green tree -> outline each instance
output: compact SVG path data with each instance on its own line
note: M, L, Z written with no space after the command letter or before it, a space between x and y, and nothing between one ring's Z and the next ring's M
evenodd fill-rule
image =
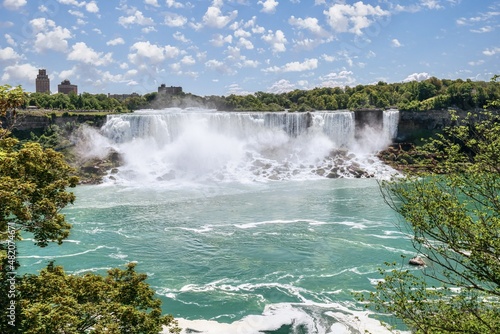
M159 333L162 329L162 325L170 326L170 333L176 333L180 331L171 315L162 316L161 301L154 297L154 292L145 281L148 275L135 273L135 264L130 263L125 270L117 269L109 270L106 277L90 273L81 276L67 275L61 266L56 267L51 263L37 275L25 275L19 287L20 299L23 317L17 329L19 333L32 334L75 333L135 333L142 334Z
M422 155L432 158L440 174L421 173L408 176L400 180L382 183L382 189L387 203L405 219L400 224L401 229L410 236L414 247L427 264L422 270L410 270L405 264L399 265L394 263L380 272L385 276L368 298L371 306L380 311L391 313L402 320L415 333L498 333L500 326L500 121L498 114L484 112L470 115L421 148Z
M71 226L60 211L75 200L75 195L66 189L75 187L78 181L74 170L66 163L62 154L50 149L43 149L40 144L31 142L21 145L17 139L10 137L9 129L1 129L0 135L0 333L146 333L159 332L162 325L170 325L173 332L178 330L170 316L161 316L160 301L154 298L154 291L144 282L146 275L135 273L133 263L125 270L113 269L105 279L97 275L69 276L59 267L49 266L38 275L17 276L16 271L18 267L16 242L21 238L21 232L30 232L36 245L44 248L50 242L61 242L68 237ZM24 104L24 94L21 87L0 86L0 116L14 117L16 108Z

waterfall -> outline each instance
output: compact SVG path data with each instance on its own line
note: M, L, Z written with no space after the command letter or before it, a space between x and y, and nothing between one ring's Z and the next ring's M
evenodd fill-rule
M141 110L132 114L110 115L100 133L108 140L111 147L122 155L124 163L117 175L113 175L113 179L119 178L155 181L161 180L200 179L216 181L246 181L320 177L370 177L379 174L372 169L381 169L376 163L372 152L381 149L373 145L386 145L387 141L382 142L365 138L363 143L355 136L355 114L349 111L301 113L275 112L221 112L201 109L185 110L173 108L162 110ZM384 119L383 131L393 137L397 131L397 112L388 112ZM371 148L365 152L358 148L368 142ZM369 134L373 138L385 138L384 133Z
M391 141L397 137L398 132L399 114L399 110L395 109L388 109L390 110L385 110L383 114L383 127L385 136Z

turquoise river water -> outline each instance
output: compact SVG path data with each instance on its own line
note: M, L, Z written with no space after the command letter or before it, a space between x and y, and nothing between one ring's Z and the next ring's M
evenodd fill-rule
M61 246L53 245L43 249L36 248L29 239L19 243L20 261L25 272L36 272L53 259L70 273L103 272L112 267L122 267L130 261L137 262L137 271L148 273L148 282L162 299L164 311L177 317L185 333L346 333L387 333L386 329L351 294L357 291L372 291L380 276L377 270L386 261L401 261L400 255L415 256L407 237L396 228L399 217L382 201L377 180L395 172L385 167L371 154L358 151L353 142L345 148L353 155L342 160L345 166L348 159L373 174L374 178L324 177L318 170L332 167L323 158L327 152L341 146L324 131L312 132L310 121L305 133L294 134L256 118L251 118L252 128L243 138L220 129L228 127L223 121L216 132L210 130L213 114L204 112L191 117L204 120L193 129L193 118L173 137L166 137L167 130L161 130L160 120L155 112L155 131L148 125L135 126L133 119L108 120L108 127L82 136L87 141L85 152L91 152L89 141L101 147L111 147L125 157L125 163L101 185L78 186L74 191L77 197L75 204L63 210L73 226L70 237ZM144 111L145 118L153 112ZM130 132L135 128L143 132Z

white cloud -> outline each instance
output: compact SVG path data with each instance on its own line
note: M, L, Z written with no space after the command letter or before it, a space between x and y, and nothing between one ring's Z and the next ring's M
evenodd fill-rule
M319 25L317 18L314 18L308 17L304 19L300 18L296 18L292 15L288 21L292 26L295 26L299 28L299 29L308 30L314 34L318 36L324 36L328 33Z
M59 73L58 76L60 80L68 80L66 79L77 77L78 69L76 66L73 66L72 68L68 70L64 70Z
M133 15L127 16L128 17L123 16L119 17L118 23L123 26L127 27L134 24L141 25L153 25L154 23L153 19L144 16L142 12L136 9L133 11Z
M402 45L399 41L398 39L392 39L391 44L392 47L396 47L398 48L402 46Z
M145 34L147 34L151 32L157 32L156 28L152 26L148 26L150 27L145 27L141 29L141 33L142 32Z
M11 10L17 10L26 5L27 4L27 0L4 0L3 2L3 6L8 9Z
M373 18L381 17L391 15L388 11L383 10L378 6L374 7L371 5L359 1L352 5L346 4L335 4L327 10L323 12L327 17L328 24L337 32L341 33L346 32L350 32L358 35L362 35L362 29L369 27L374 22Z
M472 61L471 61L467 63L471 66L478 66L483 64L484 62L484 60L480 60L476 62Z
M276 94L279 94L289 92L297 88L296 85L292 84L290 81L283 79L280 80L272 84L272 86L268 87L268 92Z
M78 42L72 46L72 51L68 55L66 59L92 65L99 66L107 65L113 61L112 57L112 53L105 54L102 52L96 52L91 48L87 46L85 42Z
M343 87L349 85L353 85L356 81L353 76L353 72L351 71L344 70L339 72L332 72L323 76L320 76L319 79L321 82L320 87Z
M13 39L11 35L7 34L4 35L4 36L6 40L7 43L12 46L17 46L17 44L14 39Z
M225 16L221 12L220 8L214 6L210 6L207 10L203 17L203 21L204 25L210 27L215 28L219 28L219 29L224 27L233 20L237 17L238 11L236 10L232 11L229 15Z
M32 85L34 81L34 79L38 73L38 69L30 64L18 64L14 65L5 67L1 80L4 82L8 82L12 85L21 85L25 86L29 84Z
M165 15L165 19L164 21L165 25L169 26L170 27L181 27L185 25L188 21L186 17L173 13L168 13Z
M30 21L30 24L35 35L34 49L38 52L42 52L46 50L52 50L62 52L66 51L68 44L67 39L72 38L71 32L66 28L60 26L56 26L54 21L43 18L37 18Z
M195 60L192 56L188 55L190 56L185 56L181 59L181 63L184 65L193 65L197 62Z
M68 10L68 13L72 15L80 18L84 18L85 16L82 12L75 10L70 10L72 9Z
M188 43L191 41L185 37L185 35L178 31L173 34L174 39L175 39L183 43Z
M336 60L337 59L333 56L327 55L328 54L324 54L320 57L325 61L328 62L332 62Z
M123 44L125 44L125 42L123 38L119 37L117 38L116 38L107 42L106 45L110 45L113 46Z
M265 13L274 13L276 10L276 8L278 5L280 3L274 0L266 0L264 1L258 1L258 4L262 5L263 7L261 11Z
M5 49L0 48L0 61L6 61L19 60L21 57L14 49L10 47L3 48Z
M425 80L431 77L428 73L424 72L420 72L422 73L414 73L410 75L402 81L405 82L416 81L420 81Z
M205 67L209 69L214 70L222 74L224 74L231 75L236 73L230 66L223 62L218 60L213 59L206 62L205 63Z
M482 53L487 56L492 56L496 54L500 54L500 47L494 47L496 48L488 49L484 50Z
M182 8L185 6L182 3L178 2L177 2L174 0L166 0L166 3L169 8Z
M148 5L154 6L155 7L159 7L158 0L145 0L144 3Z
M156 65L159 64L168 58L175 58L180 54L180 50L178 48L168 45L164 47L155 44L151 44L148 40L144 42L137 42L131 46L131 51L134 53L130 53L128 56L129 61L134 64L140 66L147 64L152 64Z
M233 36L231 35L224 36L220 34L217 34L213 36L213 37L210 41L210 42L213 46L220 47L224 46L225 43L231 44L233 39Z
M241 61L237 63L237 66L241 68L245 67L256 68L260 65L260 62L256 60L250 60L243 56L241 56Z
M233 34L234 34L235 37L243 37L247 38L251 37L251 33L240 28L238 29L236 29Z
M84 3L86 2L79 3L78 1L74 0L57 0L59 3L67 5L72 5L80 7L86 4Z
M99 8L94 0L90 2L85 4L85 7L88 12L93 13L97 13L99 12Z
M440 9L445 8L439 4L439 1L435 0L421 0L421 5L429 9Z
M289 72L299 72L311 70L316 69L318 66L318 60L314 58L312 59L307 59L303 62L292 62L288 63L281 67L274 66L261 70L264 72L282 73Z
M271 45L271 50L272 48L273 53L286 51L286 47L285 45L287 42L287 38L286 40L285 35L282 30L278 30L274 33L270 31L269 30L267 34L262 36L262 39L266 42Z
M251 41L248 40L242 37L242 38L239 39L237 45L244 48L248 50L250 50L254 48L254 46Z
M469 31L476 33L488 33L493 31L494 29L493 27L489 26L485 26L483 27L482 27L478 29L472 29Z

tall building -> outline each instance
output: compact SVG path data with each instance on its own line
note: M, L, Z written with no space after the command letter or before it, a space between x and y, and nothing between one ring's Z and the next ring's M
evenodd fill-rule
M50 93L50 80L47 74L46 73L46 69L39 69L39 73L35 81L36 91L38 93Z
M179 94L182 93L182 87L173 87L175 86L166 87L166 85L164 84L160 84L162 85L158 87L158 93L162 94L173 95Z
M73 92L78 95L77 91L77 85L72 85L69 80L64 80L58 86L58 93L70 94L68 93Z

